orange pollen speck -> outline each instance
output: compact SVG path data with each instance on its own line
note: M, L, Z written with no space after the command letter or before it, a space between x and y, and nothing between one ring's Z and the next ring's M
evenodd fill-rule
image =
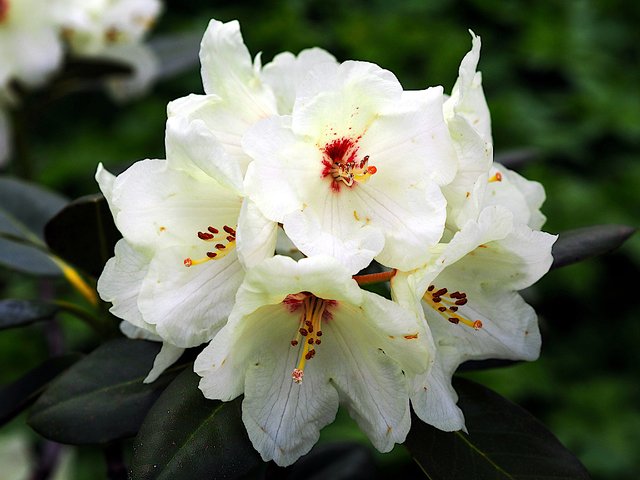
M475 330L480 330L483 326L482 320L470 320L459 313L459 309L464 307L468 302L467 294L459 291L449 292L447 288L436 289L435 285L430 285L423 296L423 301L428 304L431 308L450 323L454 325L462 324Z
M208 226L205 231L198 231L197 236L199 240L207 242L216 242L213 246L216 251L206 251L204 257L196 260L189 257L185 258L183 262L185 267L189 267L207 262L213 260L217 260L223 258L231 252L235 248L236 242L236 230L228 225L224 225L223 230L224 233L220 233L219 229L212 226Z
M291 346L299 348L299 360L297 366L293 370L291 375L294 383L298 384L302 383L304 372L306 362L312 359L316 354L315 347L320 345L323 342L318 338L322 336L321 325L323 320L328 321L333 317L328 308L333 307L338 303L334 301L322 299L308 292L300 292L300 293L288 295L282 303L292 314L301 309L296 337L290 342Z
M492 177L490 177L488 181L491 182L501 182L502 180L502 175L500 172L496 172Z

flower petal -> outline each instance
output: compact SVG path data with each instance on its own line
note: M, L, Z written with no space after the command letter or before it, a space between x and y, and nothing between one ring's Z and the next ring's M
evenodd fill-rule
M209 224L218 228L226 224L232 226L236 225L242 199L233 191L223 187L212 179L195 178L183 172L168 168L167 162L160 160L145 160L136 163L115 179L112 192L112 209L119 210L114 221L128 242L141 247L158 248L175 245L203 245L197 236L197 232L206 229Z
M242 191L243 174L240 164L229 156L223 146L202 120L196 119L189 121L186 117L174 116L167 119L166 132L166 149L167 161L172 168L184 170L192 175L200 170L223 185L228 187L239 193Z
M115 244L115 256L108 260L102 273L97 281L97 291L102 299L113 304L109 311L117 317L123 319L139 328L155 333L155 327L144 321L137 303L141 287L149 268L150 254L134 248L122 238Z
M326 51L320 48L315 47L303 50L296 56L289 52L284 52L279 54L274 57L273 61L265 65L261 73L263 79L273 90L276 96L278 103L278 113L285 115L291 113L296 97L297 88L309 71L317 65L323 63L330 63L338 66L335 57Z
M202 255L196 247L186 251L184 247L169 247L157 251L149 266L149 271L141 287L138 304L143 317L147 322L155 325L157 333L165 340L179 347L187 348L195 346L210 340L225 322L234 302L234 296L245 274L234 251L224 257L187 268L183 264L184 257L191 255Z
M273 256L276 245L278 230L278 224L267 219L262 214L254 202L247 198L245 198L242 205L238 221L237 236L237 249L239 260L246 269L256 265L266 258Z
M257 117L263 117L276 113L276 101L272 91L262 83L252 63L249 52L243 41L238 21L223 23L216 20L211 20L202 40L200 52L200 58L202 66L202 76L205 92L209 94L215 94L237 106L239 110L245 110Z
M175 363L182 355L185 349L183 348L177 347L167 342L163 342L161 349L155 358L152 368L143 381L143 383L152 383L169 367Z

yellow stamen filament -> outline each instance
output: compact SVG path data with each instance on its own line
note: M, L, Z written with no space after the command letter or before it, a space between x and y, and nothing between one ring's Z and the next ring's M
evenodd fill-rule
M291 341L291 346L297 346L301 341L303 343L298 364L291 374L293 381L298 384L302 383L306 362L315 356L315 347L321 343L320 337L322 336L321 326L322 318L326 308L326 304L324 300L319 298L314 295L306 295L303 301L303 311L300 318L300 327L295 339Z
M459 308L465 305L468 301L466 293L457 291L450 293L446 288L436 289L434 285L430 285L426 292L423 296L423 300L432 308L448 321L453 324L463 324L475 330L481 329L484 326L480 320L470 320L466 318L458 313Z
M186 267L200 265L212 260L218 260L228 255L236 246L236 230L226 225L225 225L222 232L215 228L210 226L208 227L206 232L198 232L197 235L200 240L207 242L215 242L214 249L213 251L207 251L205 257L198 259L193 259L189 257L185 258L183 262Z

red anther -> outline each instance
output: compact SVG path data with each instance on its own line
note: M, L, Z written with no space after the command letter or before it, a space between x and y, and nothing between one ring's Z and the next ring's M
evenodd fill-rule
M316 352L314 351L316 350L312 349L305 355L305 359L308 360L309 360L314 357Z
M206 253L207 257L211 258L215 258L217 255L217 253L213 252L208 252Z
M216 249L221 250L225 249L226 248L224 244L216 244L215 247Z
M428 291L430 292L434 290L435 286L434 285L430 285L427 290Z
M323 335L323 332L320 330L319 329L316 333L316 336L319 337Z
M313 337L312 337L308 339L307 342L307 343L311 345L315 342L314 341Z
M436 297L435 295L432 299L433 302L435 303L439 303L441 301L441 297Z
M314 325L310 324L309 323L308 328L309 333L312 333L314 331L313 326Z
M213 237L215 236L210 233L202 232L198 232L198 237L202 240L209 240L215 238Z
M215 234L219 233L219 230L211 226L210 225L207 229L210 233Z
M441 296L446 294L449 291L445 288L442 288L440 289L434 293L433 294L434 297L441 297Z
M229 234L233 235L234 237L236 234L236 230L226 225L224 227L223 225L223 230Z
M444 312L448 309L447 308L443 306L439 306L441 307L438 307L438 309L440 312Z
M321 340L320 339L316 339L315 342L316 345L320 345L321 344Z
M374 166L368 166L367 171L368 173L373 175L374 174L377 172L377 168Z
M456 299L463 298L463 294L462 294L458 291L457 291L450 294L450 297Z
M369 155L365 155L363 158L363 162L368 162L368 161L370 157Z
M450 322L453 324L457 324L459 323L459 319L455 317L449 317L448 320Z
M453 312L456 312L458 309L458 307L454 305L454 306L449 307L449 310Z
M473 328L477 330L482 328L483 327L483 323L479 320L477 320L473 322Z
M298 341L296 340L291 340L291 346L296 346L298 345Z
M231 235L230 235L226 237L227 241L230 242L234 242L236 239L237 238Z
M456 301L455 304L460 306L464 305L469 301L465 298L463 298L461 299Z
M311 326L312 324L312 322L308 320L307 319L304 323L306 324L304 325Z
M190 258L185 258L183 262L184 266L187 267L191 267L192 265L192 259Z
M302 328L301 329L300 327L299 332L301 335L306 337L308 335L308 331L306 329Z

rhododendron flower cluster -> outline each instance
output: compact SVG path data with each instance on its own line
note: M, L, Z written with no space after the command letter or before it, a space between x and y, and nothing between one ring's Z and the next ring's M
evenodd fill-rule
M465 429L450 378L461 361L486 358L535 359L541 346L536 314L517 292L536 282L550 268L553 236L540 231L545 218L539 211L545 195L541 186L494 162L490 118L477 68L481 39L472 34L472 48L462 61L457 81L449 97L439 85L409 92L390 71L365 61L339 61L319 48L278 55L264 66L259 55L252 60L236 22L210 21L200 50L204 94L187 96L169 103L166 133L166 159L139 161L116 178L100 166L96 176L122 236L97 285L100 294L112 307L126 336L160 341L164 345L146 381L152 381L186 349L206 344L194 363L204 397L228 401L244 394L242 416L251 442L264 459L288 466L314 446L321 428L332 422L341 404L382 453L404 441L411 424L410 405L422 420L443 430ZM390 280L390 299L362 287L374 280ZM364 275L362 269L376 266L379 273Z

